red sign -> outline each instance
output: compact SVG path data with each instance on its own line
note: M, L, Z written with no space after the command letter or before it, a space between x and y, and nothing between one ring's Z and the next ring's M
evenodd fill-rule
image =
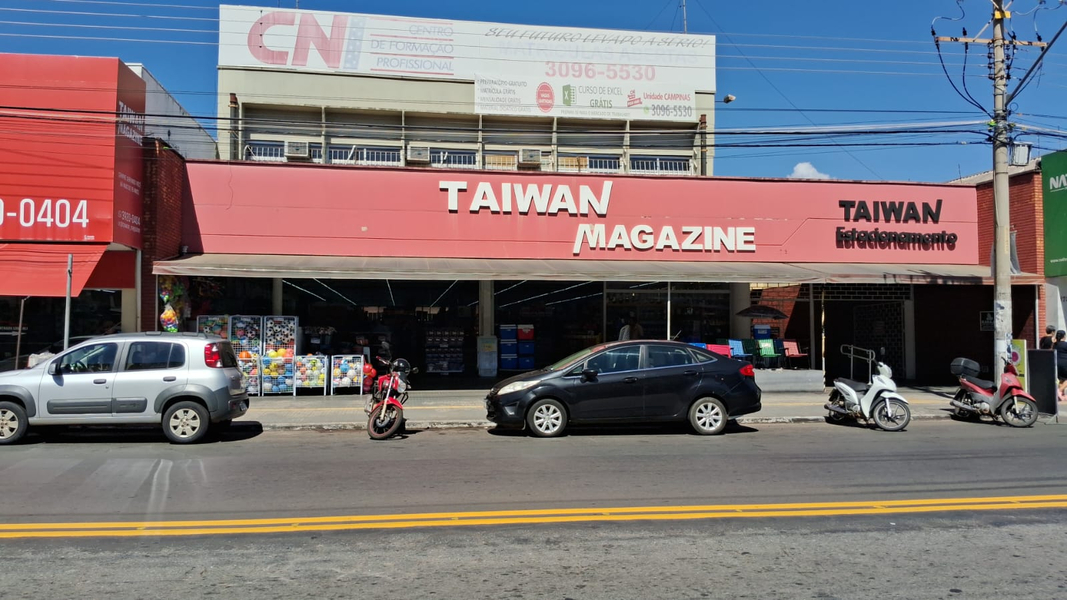
M0 87L0 116L0 237L0 241L116 242L140 248L141 201L120 188L120 182L139 189L141 176L140 136L131 125L144 124L145 88L143 81L116 59L60 56L0 55L4 65L4 85ZM119 221L136 225L136 231L122 227Z
M974 187L935 185L768 180L690 179L453 171L189 162L190 193L184 240L192 252L282 255L634 260L899 263L977 265L977 201Z

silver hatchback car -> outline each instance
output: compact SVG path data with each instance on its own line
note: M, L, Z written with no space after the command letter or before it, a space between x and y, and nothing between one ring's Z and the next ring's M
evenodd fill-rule
M209 429L228 427L234 418L244 415L250 406L245 383L230 342L218 337L201 334L159 333L150 332L104 336L87 340L30 369L0 373L0 445L15 443L24 436L31 425L82 425L161 424L165 435L172 443L192 443L203 439Z

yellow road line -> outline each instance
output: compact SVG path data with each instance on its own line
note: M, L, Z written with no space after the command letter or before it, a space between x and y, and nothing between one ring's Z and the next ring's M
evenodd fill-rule
M340 516L292 518L186 521L0 524L0 539L31 538L172 536L271 533L436 527L597 522L662 521L738 518L765 518L925 513L938 512L1067 508L1067 495L928 499L847 502L734 505L552 509Z

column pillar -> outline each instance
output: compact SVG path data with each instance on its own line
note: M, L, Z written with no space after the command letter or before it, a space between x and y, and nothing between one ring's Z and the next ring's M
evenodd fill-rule
M272 281L272 315L283 315L284 308L283 299L283 280L280 278L274 278Z
M746 308L750 305L750 283L730 283L730 305L731 325L730 330L732 339L745 339L751 337L751 319L743 317L737 317L736 313Z

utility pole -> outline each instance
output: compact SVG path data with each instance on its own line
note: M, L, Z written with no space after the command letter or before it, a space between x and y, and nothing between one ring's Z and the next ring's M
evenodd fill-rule
M686 35L688 31L687 28L687 13L686 0L681 0L681 5L683 20L683 31Z
M1005 23L1012 16L1004 6L1004 0L993 0L993 39L950 37L934 37L939 42L952 42L990 44L993 52L992 74L994 97L992 128L993 159L994 221L993 269L994 279L994 379L998 381L1009 359L1009 349L1012 336L1012 309L1010 248L1009 155L1011 140L1008 108L1029 79L1049 48L1056 38L1049 43L1005 39ZM1042 53L1010 94L1006 91L1009 75L1007 68L1005 47L1009 44L1013 46L1031 46L1044 48Z
M1008 160L1009 144L1007 103L1007 78L1004 43L1004 24L1009 15L1004 11L1003 0L993 0L993 61L994 107L993 115L994 201L994 254L993 258L994 278L994 380L998 382L1009 357L1008 351L1012 334L1012 306L1010 250L1010 217Z

